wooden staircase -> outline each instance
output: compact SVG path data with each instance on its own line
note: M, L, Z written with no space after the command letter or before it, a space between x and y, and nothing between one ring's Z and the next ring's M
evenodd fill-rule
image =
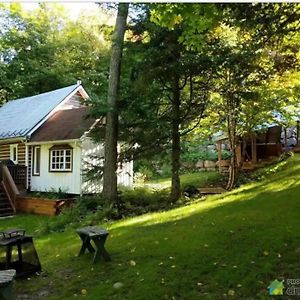
M18 197L20 193L13 178L11 173L7 166L2 163L0 163L0 217L5 217L14 215L16 212L16 205L17 197Z
M2 184L0 184L0 217L4 217L11 216L15 214L14 210L10 202L8 197L7 196Z

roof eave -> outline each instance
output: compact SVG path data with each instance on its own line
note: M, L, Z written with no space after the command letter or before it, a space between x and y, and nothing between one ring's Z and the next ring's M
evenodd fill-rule
M24 142L28 139L27 138L26 136L21 136L19 137L15 137L11 138L13 137L7 138L0 138L0 144L4 144L18 142Z
M70 139L60 140L44 141L32 141L27 143L27 145L33 145L50 144L57 144L66 143L77 142L79 141L80 143L80 138L75 138L77 139Z

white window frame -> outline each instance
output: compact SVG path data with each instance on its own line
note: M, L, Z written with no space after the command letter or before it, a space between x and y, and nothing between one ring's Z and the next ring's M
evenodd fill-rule
M14 164L18 164L18 144L11 144L10 147L10 160L14 162Z
M41 161L41 147L39 146L34 146L33 149L33 174L34 176L38 176L40 175ZM37 151L39 148L39 170L37 170L37 165L38 167L37 163L38 159L37 158Z
M63 149L50 149L50 153L49 170L51 172L72 172L73 149L71 148L65 148L67 149L61 148ZM67 152L71 153L68 156ZM67 158L69 158L69 161L67 161ZM69 164L69 167L67 167L67 164Z

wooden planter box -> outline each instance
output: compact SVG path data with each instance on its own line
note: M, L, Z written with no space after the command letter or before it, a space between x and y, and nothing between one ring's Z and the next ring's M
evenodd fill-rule
M17 212L20 212L36 214L47 215L51 216L58 215L61 211L63 207L66 207L71 205L74 201L75 200L71 198L69 199L52 199L38 198L22 196L18 196L16 203L16 208Z

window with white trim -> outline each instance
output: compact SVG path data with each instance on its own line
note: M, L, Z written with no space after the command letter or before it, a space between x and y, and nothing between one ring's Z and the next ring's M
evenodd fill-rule
M34 146L33 149L33 175L35 176L39 176L40 174L40 155L41 151L40 146Z
M71 172L72 170L72 148L52 147L50 150L50 171L55 172L66 171Z
M13 144L11 145L10 146L10 160L14 162L14 164L18 164L18 144Z

